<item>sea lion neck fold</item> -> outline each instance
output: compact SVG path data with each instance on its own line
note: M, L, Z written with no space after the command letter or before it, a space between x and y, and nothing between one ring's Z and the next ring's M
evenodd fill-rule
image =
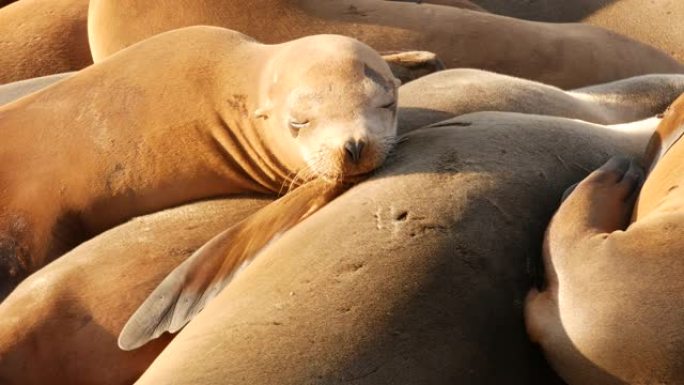
M254 45L249 59L254 65L246 67L240 76L234 76L230 61L217 74L215 93L219 94L215 99L216 120L211 129L211 135L219 151L227 157L233 159L242 168L243 172L256 182L264 192L273 193L279 193L285 183L289 182L293 174L291 170L301 167L301 162L293 161L288 162L289 157L274 155L273 147L265 137L269 128L264 122L254 118L254 114L259 105L259 96L257 91L264 80L262 74L270 60L268 56L272 53L268 46ZM222 78L226 73L232 83L238 83L243 92L235 93L236 88L227 85ZM230 56L230 51L225 53Z

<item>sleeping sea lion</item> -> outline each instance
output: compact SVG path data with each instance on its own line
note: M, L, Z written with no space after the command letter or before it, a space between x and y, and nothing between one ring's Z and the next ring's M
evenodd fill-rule
M36 93L0 107L0 133L4 140L0 148L0 192L0 284L5 294L25 276L77 244L132 217L203 198L250 192L277 194L308 179L343 180L357 178L380 166L396 139L396 88L398 83L378 53L354 39L332 35L318 35L276 45L265 45L239 33L215 27L192 27L159 35Z

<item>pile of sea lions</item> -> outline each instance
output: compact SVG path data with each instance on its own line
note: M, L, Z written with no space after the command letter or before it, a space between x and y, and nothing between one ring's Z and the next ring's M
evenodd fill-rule
M684 113L684 30L676 27L684 8L676 1L580 0L549 2L482 0L256 0L252 1L22 0L0 3L0 384L344 384L684 384L684 285L682 200Z

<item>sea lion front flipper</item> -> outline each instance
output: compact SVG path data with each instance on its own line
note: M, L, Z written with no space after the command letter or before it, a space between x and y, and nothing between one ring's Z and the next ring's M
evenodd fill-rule
M304 219L344 192L347 187L341 184L330 184L321 180L316 180L306 184L263 208L210 240L169 274L151 294L130 318L119 335L118 344L122 350L133 350L158 337L165 332L175 333L191 320L199 311L229 283L242 267L250 263L257 254L261 250L272 240Z

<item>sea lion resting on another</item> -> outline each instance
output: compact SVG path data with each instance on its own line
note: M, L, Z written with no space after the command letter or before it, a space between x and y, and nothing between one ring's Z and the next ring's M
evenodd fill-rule
M593 87L575 94L534 82L476 70L453 70L438 72L402 87L408 101L402 101L400 87L400 101L403 132L434 122L447 111L491 108L508 109L526 112L539 111L547 113L600 120L616 120L643 115L653 115L674 97L673 90L684 91L684 75L645 76ZM250 231L249 229L233 229L217 237L190 259L168 276L135 313L122 332L119 342L123 349L133 349L158 336L165 331L175 332L181 328L234 277L235 271L253 259L253 253L246 253L240 248L234 250ZM621 127L625 129L651 128L649 135L656 122L652 119ZM462 87L473 81L471 88L489 91L489 95ZM251 224L251 228L259 228L269 223L269 219L262 219L263 225ZM406 104L419 104L422 108L406 108ZM482 82L488 80L490 84L481 87ZM220 271L217 278L213 277L216 271ZM506 93L511 95L507 98L501 96ZM266 241L256 243L262 246Z
M561 205L549 226L545 243L546 288L540 292L533 290L527 301L526 318L531 338L541 345L551 363L568 384L684 384L684 334L681 327L684 317L684 243L681 238L684 221L684 197L681 186L684 181L684 142L679 140L684 132L684 94L668 109L649 146L646 159L652 163L652 169L639 193L643 173L637 165L627 159L613 159L583 180Z
M198 247L201 242L225 223L217 213L214 221L202 225L205 229L200 238L192 234L200 229L187 230L177 224L192 226L193 220L185 218L184 208L128 224L97 237L35 274L15 291L5 302L11 305L0 306L0 319L4 319L5 338L0 337L0 350L10 363L25 360L30 341L39 341L42 351L61 351L76 358L77 366L49 359L49 357L35 358L33 362L45 368L44 372L71 384L79 377L84 381L108 378L111 383L131 383L128 379L137 376L165 346L169 339L161 338L135 353L120 353L114 342L121 327L136 307L175 265L161 261L156 267L138 254L143 253L149 258L163 258L166 253L172 253L174 263L178 263ZM587 134L593 130L600 136L606 131L606 127L570 122L564 119L544 119L511 115L524 126L528 124L542 128L547 124L558 127L585 127ZM169 234L163 238L174 242L151 244L152 250L137 252L147 244L136 245L136 235L140 232ZM10 383L26 383L25 374L12 364L0 371ZM49 294L36 299L34 291L30 290L34 283L53 288ZM431 92L424 95L426 99L434 98L433 103L438 106L443 98L455 95ZM100 280L107 280L109 293L91 294L101 289L92 286ZM190 207L186 210L213 210L213 203L199 204L197 209ZM88 327L76 328L75 320L92 319ZM35 312L29 307L19 305L29 300L42 310ZM80 363L90 368L87 374L80 374ZM53 328L74 331L56 335ZM115 294L135 292L135 298ZM47 379L38 376L34 380L43 384ZM112 281L108 276L126 276ZM174 237L175 232L189 232ZM159 229L149 228L155 222ZM39 313L40 319L31 321ZM74 288L92 288L78 291ZM65 297L69 298L68 303L62 302ZM167 252L169 248L180 252ZM109 263L111 259L122 263ZM419 93L422 88L412 89ZM109 368L118 368L114 373ZM553 113L548 107L545 112Z
M181 12L177 1L163 0L153 2L137 0L91 0L88 19L90 47L96 62L136 42L160 32L188 25L199 24L225 26L244 32L264 42L278 42L316 33L335 33L355 37L379 51L418 49L433 52L449 67L474 67L531 79L564 88L574 88L649 73L684 73L684 66L656 49L602 29L582 24L557 24L532 22L451 7L380 0L295 0L253 0L249 2L233 0L202 0L183 5Z
M396 157L371 179L358 185L276 240L176 336L142 377L138 384L223 384L228 377L233 384L285 384L353 382L359 384L410 383L450 384L457 383L549 384L551 373L545 373L525 334L521 305L530 284L529 258L537 254L546 220L551 214L564 185L576 180L613 153L641 153L648 135L629 135L582 121L508 113L476 113L412 132L397 148Z
M214 27L192 27L159 35L32 95L0 108L0 128L3 141L0 151L0 163L7 167L0 171L0 283L5 293L31 272L86 239L132 217L202 198L249 192L278 194L289 186L316 177L339 180L359 177L380 165L396 139L396 88L398 83L378 53L354 39L331 35L313 36L277 45L263 45L237 32ZM304 54L307 61L298 60Z
M645 75L594 86L567 91L532 81L475 69L452 69L434 73L399 87L399 134L446 119L471 112L484 111L503 111L567 117L603 124L627 123L651 117L661 112L684 91L684 75Z
M245 203L244 211L231 209L239 202L232 203L229 199L226 203L220 201L201 203L152 215L120 226L96 237L80 246L31 276L10 295L0 307L0 353L5 359L7 366L0 366L0 378L9 383L29 384L33 381L39 384L61 380L65 383L76 383L79 378L84 383L101 382L106 378L110 384L127 384L143 370L169 342L169 338L165 337L156 340L135 352L120 352L116 344L116 337L121 327L136 307L175 265L185 258L214 233L247 212L247 208L255 208L264 202ZM641 135L642 139L602 126L564 119L515 114L476 114L467 119L455 121L453 129L458 131L451 134L423 137L420 130L411 136L408 143L415 142L410 148L400 147L392 170L384 171L373 183L373 191L388 187L388 194L407 185L412 187L406 194L416 193L419 197L425 194L414 191L422 183L441 186L441 179L446 178L450 181L447 186L437 188L435 195L413 202L419 206L417 210L430 214L421 220L421 213L413 210L403 219L402 208L411 208L403 193L397 207L376 199L375 194L365 195L367 191L353 192L355 203L360 195L366 196L361 213L375 210L374 205L379 204L377 224L382 228L369 231L368 236L374 236L376 231L384 234L377 244L382 246L394 227L407 223L418 228L403 229L398 227L397 238L389 243L392 248L405 241L414 246L396 258L408 258L415 263L420 263L419 259L425 259L430 266L453 262L452 268L459 270L463 268L456 260L448 262L446 253L436 260L426 254L411 255L418 250L430 250L443 242L448 242L447 230L442 228L442 221L448 220L451 211L439 212L442 205L453 199L466 205L465 196L459 193L453 198L452 191L463 191L473 197L483 197L469 203L479 202L474 210L479 208L490 214L487 218L496 218L497 223L508 221L502 212L498 211L485 200L499 197L492 202L508 211L518 197L531 206L531 212L524 217L533 222L540 233L547 214L551 211L554 202L553 195L560 194L561 186L583 173L582 168L588 167L587 160L594 164L603 156L621 151L638 152L638 148L642 147L648 135ZM515 238L506 238L508 243L502 246L506 251L507 258L502 258L499 250L486 257L467 256L466 264L474 257L476 261L490 261L495 264L504 263L498 269L508 273L490 275L482 271L466 269L471 279L482 280L483 287L490 287L486 298L495 298L510 315L506 324L497 332L506 337L498 341L487 338L497 326L489 323L476 323L482 327L468 339L469 354L464 358L455 351L448 353L445 360L453 359L459 362L447 365L454 373L460 370L451 366L467 367L474 364L466 359L475 351L486 354L503 346L504 352L514 352L515 360L507 364L503 361L505 354L491 356L499 362L492 365L500 365L502 379L510 375L526 384L543 368L542 363L533 359L519 317L519 307L510 307L515 298L521 298L528 286L528 279L525 264L525 252L521 251L512 258L509 250L524 250L535 247L534 235L527 230L517 229L526 243L516 243ZM358 243L351 242L359 236L353 228L353 222L358 220L364 229L368 220L375 221L363 215L358 217L351 211L338 207L335 212L341 219L322 225L332 231L336 229L340 231L338 238L328 241L343 244L333 252L323 252L323 263L335 271L340 271L342 279L346 277L346 270L351 272L354 260L361 257L362 250L347 249L351 245L369 247L377 241L360 238ZM426 174L415 181L416 175L399 175L404 170L419 169L423 155L422 145L431 146L433 141L440 143L440 150L430 162L439 162L443 174ZM541 146L521 145L521 151L502 156L511 157L501 160L501 150L508 151L505 145L506 136L513 135L517 130L521 130L521 137L512 140L522 142L526 140L539 142ZM512 175L500 174L493 180L487 169L469 169L481 163L493 167L504 167L504 162L514 159L515 167L521 174ZM434 310L425 312L431 320L426 326L417 321L423 318L417 314L411 321L411 328L421 330L415 334L416 338L429 330L433 322L440 323L440 317L448 316L436 314L432 305L423 304ZM473 296L462 305L473 303L478 310L470 313L476 318L491 312L486 301L478 301L477 296L484 295L482 291L464 291ZM340 298L338 293L330 300L338 304L312 302L312 306L332 306L343 310L357 293L358 288L348 292L348 299ZM401 270L400 277L395 276L396 270L374 272L380 274L377 280L384 280L387 273L391 281L406 280L412 282L408 287L415 285L409 270ZM305 323L313 322L318 334L326 332L321 329L328 318L338 313L317 314ZM319 298L321 292L336 281L329 281L325 272L321 282L316 283L312 290L318 290L309 294ZM472 377L481 379L487 376L485 366L488 360L482 360L472 367L476 370ZM430 364L415 361L417 356L412 356L413 363L420 366L416 376L430 376L436 372L425 370ZM40 366L44 370L27 373L16 362L29 362L28 356L33 365ZM282 281L292 276L293 282L298 282L296 267L289 267L282 271ZM314 272L321 268L320 261L308 252L304 256ZM397 297L397 287L393 285L394 296L381 296L382 302L402 303L402 296ZM459 281L449 281L436 288L434 303L440 302L445 294L436 294L447 285L457 284ZM378 299L369 292L361 296L364 306L372 306L371 301ZM477 156L473 143L485 142L485 152ZM472 318L455 322L454 330L470 324ZM384 255L385 245L367 257L371 259ZM492 182L499 186L493 196L488 195L488 187ZM479 217L469 210L467 217L463 218L464 224ZM293 296L298 298L307 291L306 285L297 289ZM387 263L395 269L402 265L386 261L374 266L379 269ZM429 248L423 249L413 242L422 242L427 236ZM73 357L67 363L55 359L55 351L61 357ZM363 308L357 309L352 306L350 310L356 320ZM435 211L431 209L431 198L440 206ZM476 237L474 243L480 247L488 247ZM578 146L567 148L566 138L574 138L568 142ZM559 151L561 158L552 157L551 151ZM364 276L362 283L372 280L372 276ZM422 285L431 279L427 276L422 276ZM540 183L538 178L547 178L550 183ZM411 344L421 344L417 339L404 343ZM50 354L35 354L36 346L39 352L53 352ZM295 196L300 193L296 190L286 196ZM547 149L550 153L540 153L539 148ZM342 228L338 228L343 221L350 221ZM460 170L464 172L459 175L449 174ZM454 150L447 150L451 145L456 146ZM486 283L493 279L497 280L490 285ZM469 127L455 128L469 123ZM420 306L412 311L421 312ZM454 287L446 292L452 292L458 288ZM423 272L431 267L424 265ZM478 345L482 350L472 350ZM468 145L474 149L465 151ZM551 186L535 190L539 186ZM511 291L511 285L519 289ZM289 283L282 288L287 291ZM385 179L382 186L376 185ZM356 202L351 208L356 211ZM419 241L410 241L418 236ZM538 174L544 170L544 177ZM388 251L390 256L396 251ZM305 319L297 319L298 324ZM470 373L464 370L461 375ZM371 314L378 315L374 309ZM409 235L416 229L414 236ZM350 328L344 333L351 333ZM521 226L529 224L525 221ZM280 242L276 240L274 247ZM462 226L454 224L455 228ZM261 296L257 290L256 296ZM351 328L353 324L344 327ZM348 314L340 311L341 315Z

